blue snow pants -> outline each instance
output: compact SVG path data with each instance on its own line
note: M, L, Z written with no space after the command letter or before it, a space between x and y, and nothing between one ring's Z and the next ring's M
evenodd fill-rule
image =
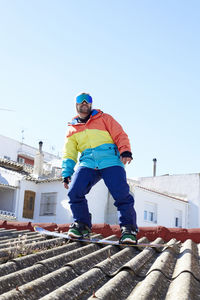
M98 170L85 167L79 167L75 173L72 180L68 193L69 201L74 220L76 222L81 222L88 225L91 228L92 225L87 202L85 195L89 193L90 189L101 179L103 179L108 189L115 200L114 205L116 206L119 213L119 226L129 225L133 225L137 230L136 219L136 213L134 207L134 200L133 196L129 192L129 186L126 179L126 173L123 167L119 166L113 166Z

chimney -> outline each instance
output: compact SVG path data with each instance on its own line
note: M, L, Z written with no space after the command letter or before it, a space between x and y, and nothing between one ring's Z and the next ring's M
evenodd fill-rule
M41 140L39 143L39 152L42 153L42 148L43 142Z
M36 154L34 160L34 165L33 174L37 177L39 177L43 175L43 169L44 155L42 151L42 147L43 143L41 140L39 143L39 150Z
M153 160L153 175L155 178L156 174L156 166L157 160L155 157Z

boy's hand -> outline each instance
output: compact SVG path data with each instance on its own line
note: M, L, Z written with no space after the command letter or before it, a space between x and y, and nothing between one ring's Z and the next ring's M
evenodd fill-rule
M65 181L64 183L64 188L68 189L69 187L69 186Z
M130 164L132 159L131 157L123 157L121 156L120 158L123 164L126 165L126 163Z
M65 177L63 181L64 187L64 188L68 189L69 188L69 184L71 181L72 180L68 177L66 177L66 179Z

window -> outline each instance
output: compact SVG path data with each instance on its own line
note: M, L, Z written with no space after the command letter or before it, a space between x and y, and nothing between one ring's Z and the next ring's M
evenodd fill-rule
M149 219L152 223L154 220L154 213L153 212L149 212Z
M49 216L56 215L56 203L57 193L53 193L55 192L51 193L42 193L41 195L40 212L40 216Z
M174 223L175 227L177 227L181 228L182 226L182 211L181 210L177 210L176 208L175 213L175 222Z
M4 154L4 159L10 160L10 157L5 155Z
M25 163L25 159L21 157L18 157L18 163L23 164Z
M148 202L145 202L144 215L144 220L148 222L158 223L157 222L157 204Z

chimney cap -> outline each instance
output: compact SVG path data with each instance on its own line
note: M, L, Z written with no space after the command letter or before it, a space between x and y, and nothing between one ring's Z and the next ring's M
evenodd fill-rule
M39 143L39 151L41 154L42 150L43 142L41 140Z

